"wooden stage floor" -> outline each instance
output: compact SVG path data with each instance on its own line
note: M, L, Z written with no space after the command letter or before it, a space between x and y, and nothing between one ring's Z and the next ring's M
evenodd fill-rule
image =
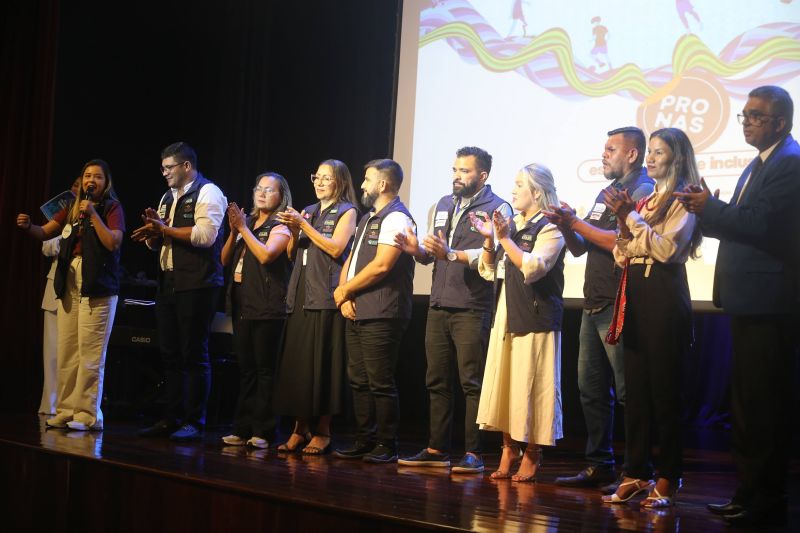
M566 443L547 453L537 484L490 480L488 473L497 465L498 453L488 454L486 475L451 475L444 469L405 468L394 465L372 465L333 458L290 455L221 445L220 431L208 432L202 442L184 444L136 437L138 426L128 423L110 423L104 432L79 432L45 429L44 418L31 415L4 415L0 430L0 468L4 495L0 508L12 530L89 531L388 531L423 529L490 531L700 531L707 533L726 530L725 522L705 511L705 502L725 500L734 487L734 472L727 451L687 448L684 486L675 509L643 512L635 503L619 506L603 505L596 490L563 488L552 484L555 476L576 473L582 466L579 442ZM789 526L784 530L797 532L800 521L798 461L793 463ZM422 443L401 442L401 452L417 452Z

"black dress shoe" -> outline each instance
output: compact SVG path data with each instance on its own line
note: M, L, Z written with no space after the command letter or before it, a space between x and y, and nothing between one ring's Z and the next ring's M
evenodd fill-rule
M787 520L786 509L777 509L773 511L761 510L745 508L739 512L734 514L728 514L723 516L729 526L734 527L774 526L781 526L786 525Z
M383 464L396 462L398 458L396 449L383 444L377 444L370 452L363 456L363 461L369 463Z
M613 466L591 465L586 468L574 476L568 477L558 477L555 481L556 485L571 487L593 487L614 482L616 478Z
M599 489L603 495L609 495L615 493L624 479L624 472L620 472L620 473L616 479L610 483L600 486Z
M138 431L138 435L142 437L166 437L172 434L179 426L176 422L164 419L157 422L151 426Z
M333 456L344 459L361 459L367 454L375 448L375 443L362 441L358 440L350 448L342 449L337 449L333 452Z
M745 510L744 506L740 504L735 502L734 500L731 500L722 504L707 504L707 509L711 512L718 515L731 515L740 513Z

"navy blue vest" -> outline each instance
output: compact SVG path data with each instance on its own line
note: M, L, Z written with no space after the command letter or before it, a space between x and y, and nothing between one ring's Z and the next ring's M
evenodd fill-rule
M303 309L319 310L324 309L335 310L336 306L332 296L334 291L338 286L342 267L351 250L353 239L351 239L343 253L337 258L332 257L313 244L306 234L301 232L297 241L297 255L289 283L289 291L287 297L287 306L290 313L294 311L296 294L300 278L301 270L305 267L305 301L303 305ZM320 203L308 206L304 210L306 217L311 225L325 237L331 238L338 223L342 216L355 206L346 202L338 202L320 212ZM302 265L302 255L306 251L306 266Z
M584 285L584 309L598 309L614 303L622 269L616 266L612 253L585 240L587 254ZM637 197L636 191L643 187L647 187L645 196L652 192L654 181L646 174L646 169L642 168L635 177L628 178L630 174L612 186L618 189L627 189L630 196ZM598 214L593 208L584 219L588 223L602 230L617 230L617 219L613 212L607 208ZM603 205L603 191L600 191L594 205Z
M508 333L525 334L532 332L560 331L563 317L564 259L566 247L562 248L556 263L544 277L531 284L524 284L524 274L505 256L501 246L498 261L505 260L505 292L508 321ZM512 241L525 252L532 252L538 234L548 222L543 216L536 222L529 222L512 236Z
M228 284L227 295L229 310L236 318L252 320L264 320L286 317L286 307L287 283L291 266L287 256L284 252L268 264L261 264L253 253L246 251L245 239L239 238L235 245L231 267L231 275ZM252 217L248 222L248 226L259 241L266 243L273 228L281 223L276 220L266 220L259 228L254 228L256 217ZM240 288L238 302L232 291L237 283L233 281L233 273L243 253L242 282L238 284Z
M101 297L119 295L120 279L119 262L122 248L110 252L102 243L88 217L81 222L84 226L81 242L82 255L81 272L82 282L80 295L90 297ZM78 233L78 225L74 225L73 230L69 237L61 240L57 268L54 280L54 288L58 299L63 298L66 288L66 279ZM107 198L94 207L107 224L107 214L114 205L120 205L117 201ZM71 209L71 203L67 210Z
M355 298L356 320L381 319L410 319L412 311L413 281L415 262L409 254L401 253L393 268L380 281L358 293ZM356 274L375 258L382 221L388 214L399 211L414 220L398 196L376 213L367 213L361 219L356 232L355 242L361 242L357 255L355 272Z
M223 228L221 224L216 239L213 245L207 248L196 247L189 243L176 239L172 239L172 254L175 290L180 291L211 287L219 287L223 285L224 281L220 255L223 244ZM178 199L171 225L175 227L190 227L195 225L194 210L200 190L203 186L212 183L198 173L197 177L189 190ZM173 200L173 195L170 190L163 195L157 211L166 215L170 213Z
M470 309L491 312L493 304L492 284L480 276L477 271L460 262L436 259L434 266L429 306L462 309ZM491 219L492 213L506 202L494 194L488 184L483 189L460 217L452 235L451 248L455 250L477 249L483 247L484 237L472 227L469 217L470 212L487 221ZM439 200L434 215L432 233L437 235L440 230L446 238L450 231L455 207L455 199L451 194ZM447 213L446 218L441 215Z

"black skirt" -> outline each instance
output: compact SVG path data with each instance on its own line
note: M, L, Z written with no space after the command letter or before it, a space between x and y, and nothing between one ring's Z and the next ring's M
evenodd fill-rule
M301 271L295 302L294 311L288 318L276 372L276 386L272 409L276 414L305 418L339 414L343 412L347 384L345 338L345 319L338 310L303 310L305 299L305 266Z

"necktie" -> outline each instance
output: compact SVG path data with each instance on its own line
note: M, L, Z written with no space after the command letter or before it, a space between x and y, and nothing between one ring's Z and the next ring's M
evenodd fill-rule
M756 159L749 176L743 185L742 189L740 192L736 201L736 204L740 203L747 189L752 182L757 176L760 171L763 167L763 162L759 154Z

